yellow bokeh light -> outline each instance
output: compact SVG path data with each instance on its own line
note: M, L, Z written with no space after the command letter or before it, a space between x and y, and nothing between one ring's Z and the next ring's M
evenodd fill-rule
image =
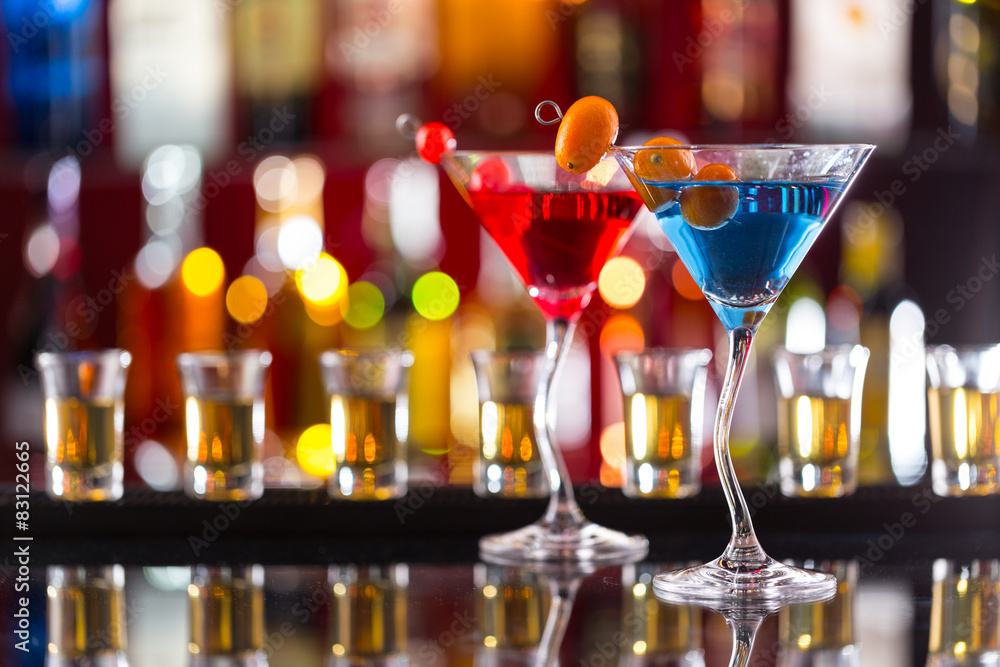
M372 327L380 321L385 311L385 300L378 287L368 281L358 281L348 288L347 298L341 302L341 310L345 321L351 326L357 329L366 329Z
M603 460L610 466L614 468L623 468L626 462L625 441L625 430L623 420L609 425L602 431L599 445Z
M332 445L332 433L330 424L316 424L308 428L300 435L296 447L296 458L301 468L311 474L321 477L327 477L333 473L336 468Z
M181 269L182 282L188 290L197 296L206 296L220 289L224 280L225 270L222 260L218 253L210 248L202 247L190 252L184 260Z
M436 271L425 274L418 279L414 285L412 295L413 304L418 313L429 320L443 320L452 315L458 307L460 300L460 293L456 282L445 273Z
M300 270L295 273L296 284L300 293L306 301L318 306L331 306L338 303L347 292L348 281L346 271L338 261L324 251L313 265L305 269Z
M636 304L642 296L646 284L645 275L642 268L637 261L629 257L617 257L608 261L601 271L598 282L598 289L603 299L610 305L617 308L628 308Z
M228 288L226 296L226 307L232 318L238 322L246 324L260 319L265 312L268 300L266 287L262 281L253 276L240 276Z

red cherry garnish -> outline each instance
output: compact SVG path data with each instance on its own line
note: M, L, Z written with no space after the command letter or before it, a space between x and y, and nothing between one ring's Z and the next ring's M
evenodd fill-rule
M510 184L510 173L502 159L494 157L484 160L476 165L470 179L468 189L474 192L482 191L491 192L497 192L507 190Z
M445 124L438 122L431 122L424 125L417 130L415 140L418 153L425 161L434 164L440 164L442 153L454 151L458 143L451 129Z

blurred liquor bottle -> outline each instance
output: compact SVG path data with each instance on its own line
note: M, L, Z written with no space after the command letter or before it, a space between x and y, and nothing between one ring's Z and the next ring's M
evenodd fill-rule
M222 5L233 12L236 86L237 98L242 108L250 113L240 130L246 129L250 147L265 146L274 141L285 142L303 139L310 135L313 101L320 79L323 60L322 32L323 28L322 3L318 0L242 0L229 7L227 2Z
M110 113L98 126L100 141L106 141L113 133L116 158L127 169L138 169L149 155L163 144L189 144L194 146L208 163L220 158L231 148L230 91L232 73L231 50L226 16L233 8L225 0L209 3L193 0L178 0L153 4L140 0L109 0L108 20L111 102Z
M1000 137L1000 4L991 1L971 2L956 0L942 0L934 4L934 63L938 88L947 105L949 122L955 125L954 130L967 144L985 138L995 143Z
M6 28L5 40L10 44L8 89L14 105L17 127L17 143L24 147L49 149L59 153L91 145L100 112L104 80L105 64L102 35L104 6L102 0L83 0L76 2L39 3L32 0L7 0L0 7Z
M883 484L893 480L889 442L889 427L890 319L902 286L902 225L897 213L879 206L854 203L845 210L843 221L840 278L842 285L849 289L851 297L862 308L858 328L859 342L870 350L862 397L859 467L859 483L863 485Z

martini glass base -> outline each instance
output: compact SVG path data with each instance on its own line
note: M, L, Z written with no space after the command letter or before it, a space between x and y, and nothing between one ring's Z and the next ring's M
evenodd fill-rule
M479 545L481 558L485 561L502 565L517 565L535 563L623 563L641 560L648 552L648 540L640 535L633 536L586 521L580 525L564 526L561 530L544 522L535 523L508 533L489 535L481 539Z
M812 602L833 595L837 588L837 579L830 574L796 568L766 556L764 560L751 563L731 561L724 556L706 564L654 576L653 589L658 596L672 600L707 603L731 600L755 601L785 604Z

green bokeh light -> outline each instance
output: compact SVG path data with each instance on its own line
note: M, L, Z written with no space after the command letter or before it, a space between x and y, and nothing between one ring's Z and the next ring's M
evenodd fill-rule
M368 281L357 281L348 287L348 297L342 304L342 311L345 321L351 326L357 329L366 329L372 327L380 321L385 311L385 300L378 287Z
M460 295L456 282L447 274L440 272L429 272L418 279L414 285L412 295L412 300L415 308L420 315L431 320L442 320L453 314L459 305Z

